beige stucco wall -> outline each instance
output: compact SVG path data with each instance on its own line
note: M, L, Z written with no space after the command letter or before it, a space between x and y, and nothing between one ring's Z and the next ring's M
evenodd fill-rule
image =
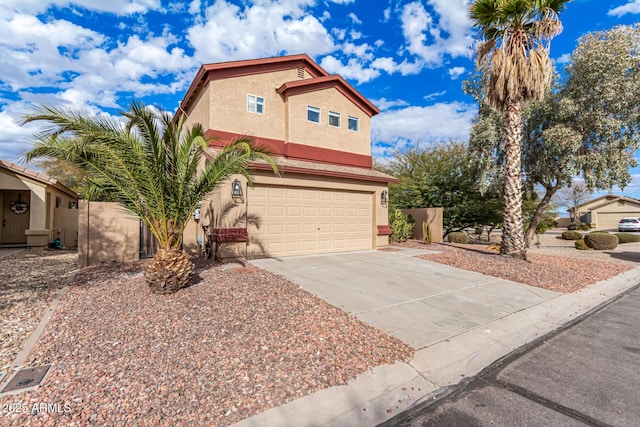
M69 209L69 202L74 202L78 199L52 186L11 172L0 170L0 189L15 190L25 190L30 191L29 210L29 227L25 232L27 245L31 247L44 247L54 239L53 228L63 228L69 239L65 238L64 245L73 247L77 237L77 209ZM55 208L56 197L60 197L62 202L60 211Z
M208 224L216 228L243 228L245 224L244 219L248 204L251 212L251 187L247 192L246 181L242 176L235 176L221 185L202 203L201 218L198 225L192 220L185 231L184 240L185 250L194 253L198 251L197 234L202 235L202 224ZM373 238L372 247L382 247L388 245L388 236L377 236L377 225L388 225L388 209L380 205L381 192L388 189L387 184L338 178L320 177L311 175L295 174L289 174L279 177L267 172L257 172L254 177L255 183L259 185L270 185L307 188L352 191L371 193L375 205L372 209L372 231ZM221 257L227 259L244 258L247 249L245 243L227 243L222 246ZM241 181L244 194L244 198L240 203L231 199L231 182L236 178Z
M423 231L423 221L431 225L432 235L432 243L442 243L443 239L443 207L437 207L433 208L401 209L403 213L411 216L415 222L412 239L424 240L425 238Z
M94 264L102 263L135 261L139 259L139 247L140 225L139 219L117 204L108 202L89 202L83 200L79 201L78 237L78 264L80 268Z
M370 118L335 88L322 90L291 96L287 98L288 110L288 118L287 141L312 146L366 155L370 155L371 151L370 144ZM311 122L307 120L307 106L312 106L320 109L320 123ZM329 126L328 121L329 110L340 114L340 128ZM348 116L359 118L359 131L348 130Z
M275 90L285 82L298 80L297 69L235 77L219 80L214 80L209 83L209 119L204 127L240 134L279 140L286 140L285 129L285 105L283 99ZM247 111L247 94L263 97L265 101L264 108L265 114L251 113ZM204 98L199 102L205 102Z

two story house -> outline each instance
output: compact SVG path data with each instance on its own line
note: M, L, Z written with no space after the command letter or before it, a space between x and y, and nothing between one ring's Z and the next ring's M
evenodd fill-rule
M387 245L391 231L388 225L387 204L388 184L396 179L372 169L370 121L380 111L340 76L329 74L307 55L293 55L280 57L209 64L201 66L181 103L176 117L184 116L186 127L198 121L207 131L212 151L239 137L249 136L258 144L270 149L282 175L276 177L268 164L252 164L256 184L250 188L240 175L217 189L203 204L196 221L187 228L184 239L186 249L202 246L204 239L203 225L223 242L217 255L223 259L299 255L369 249ZM247 229L247 236L232 231Z

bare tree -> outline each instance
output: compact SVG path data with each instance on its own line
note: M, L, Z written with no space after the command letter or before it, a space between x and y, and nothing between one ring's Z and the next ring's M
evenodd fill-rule
M592 193L583 181L573 181L570 186L561 188L556 195L556 200L559 206L567 207L569 210L572 222L580 222L579 210L579 206L586 202L591 197Z

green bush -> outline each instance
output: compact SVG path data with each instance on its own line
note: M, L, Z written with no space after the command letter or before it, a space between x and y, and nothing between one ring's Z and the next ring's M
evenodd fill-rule
M453 243L465 244L468 243L468 235L464 232L453 232L449 234L448 235L448 242Z
M589 224L583 223L581 224L580 225L580 229L584 231L586 231L590 229L591 228Z
M578 241L577 239L574 243L575 248L579 250L587 250L589 249L583 239L579 239Z
M593 231L587 234L612 234L607 231L603 230L596 230L594 231Z
M615 234L618 238L620 244L638 242L640 242L640 235L637 235L629 233L617 233Z
M562 238L565 240L578 240L583 238L582 234L580 232L576 231L566 231L562 233Z
M390 243L403 242L412 237L414 225L414 220L408 215L402 213L400 209L394 208L389 210L389 224L393 231L389 238Z
M569 231L581 229L581 227L579 223L571 222L573 223L569 223L567 227L567 230L571 230Z
M599 250L606 250L615 249L618 244L618 238L616 235L607 233L591 233L584 236L584 241L587 246L592 249Z

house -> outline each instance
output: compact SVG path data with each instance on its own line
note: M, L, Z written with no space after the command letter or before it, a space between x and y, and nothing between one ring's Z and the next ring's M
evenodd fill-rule
M640 217L640 200L624 196L609 194L586 202L578 206L577 216L574 213L574 208L568 209L571 217L576 217L582 222L589 224L592 228L607 229L617 229L619 220L624 217Z
M55 179L10 162L0 159L0 219L2 223L0 230L0 246L16 246L45 247L58 237L64 246L77 246L78 196L75 192L63 185Z
M387 245L391 231L388 225L387 204L388 182L396 182L394 178L372 169L370 119L380 111L340 76L329 74L308 56L303 54L271 58L207 64L200 68L181 102L176 118L184 116L186 126L199 121L213 139L210 145L213 151L240 136L248 136L272 152L282 175L277 177L267 164L254 164L255 184L252 189L240 175L221 186L203 203L198 219L185 231L184 242L186 250L202 247L204 224L217 238L222 243L218 257L225 259L252 257L300 255L370 249Z

